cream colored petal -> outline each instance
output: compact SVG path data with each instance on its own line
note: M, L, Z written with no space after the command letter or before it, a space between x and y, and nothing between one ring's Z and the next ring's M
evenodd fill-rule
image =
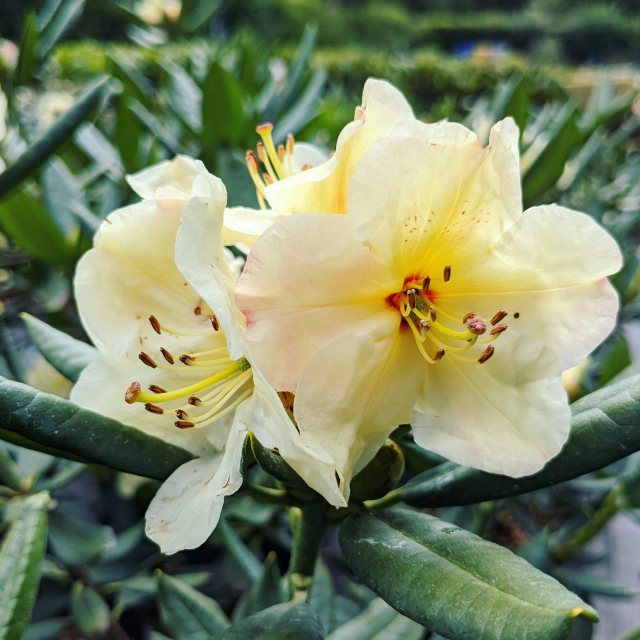
M406 120L413 120L412 110L400 92L388 82L370 78L365 84L362 102L356 113L356 120L345 127L338 138L335 154L325 163L281 181L267 188L267 198L272 208L284 213L315 212L332 213L345 213L350 179L362 156L372 143L387 134L400 123Z
M388 261L407 275L430 276L434 282L441 277L444 267L459 259L470 260L486 251L521 214L517 157L517 129L509 119L493 130L491 146L483 148L474 134L451 125L414 125L410 136L385 138L372 145L360 162L351 182L348 210L357 236L363 243L386 256ZM411 130L405 127L404 135Z
M303 440L311 449L322 451L334 461L345 500L349 495L349 487L352 477L370 461L391 431L399 424L408 422L421 382L421 359L409 332L388 332L383 317L377 332L344 335L317 352L303 372L295 399L294 412Z
M451 281L443 288L440 303L461 314L470 311L489 316L499 309L508 310L509 316L503 321L523 339L541 340L556 352L563 370L580 362L609 334L615 325L619 297L605 277L618 271L622 263L621 253L614 239L589 216L554 205L530 208L495 246L488 250L485 257L475 262L454 263Z
M379 317L384 318L385 334L398 329L400 318L398 311L386 302L386 297L402 286L369 251L356 243L347 217L307 214L286 218L273 225L258 241L249 255L246 267L237 284L236 297L240 308L247 318L248 334L253 355L269 381L279 390L294 391L301 373L312 354L325 344L344 334L379 330Z
M156 196L156 191L161 188L171 188L186 194L190 193L196 177L206 170L201 162L184 155L180 155L171 160L161 162L127 177L127 181L133 190L144 199L153 200Z
M464 364L447 355L439 363L428 367L424 386L411 421L416 442L423 447L461 464L490 472L516 477L526 476L535 473L560 451L568 436L570 427L570 413L565 392L560 380L558 364L554 354L540 343L511 340L500 345L491 359L484 364Z
M224 453L220 455L197 458L179 467L163 484L149 506L146 516L146 535L159 545L163 553L172 554L180 551L199 547L208 539L218 523L225 497L235 493L242 484L241 464L242 454L242 447L246 433L243 429L233 428L230 434Z
M298 173L309 168L317 166L325 162L329 159L329 154L325 151L315 145L307 143L296 142L294 148L294 152L291 159L292 173Z
M224 224L222 236L222 241L225 246L242 244L251 247L260 236L276 221L282 217L282 215L272 210L253 209L244 207L233 207L225 209L224 216Z

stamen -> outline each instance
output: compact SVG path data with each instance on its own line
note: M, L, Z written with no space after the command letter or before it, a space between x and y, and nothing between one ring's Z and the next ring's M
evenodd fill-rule
M175 413L179 420L184 420L184 419L189 417L187 413L187 412L182 409L177 409L176 408Z
M431 320L435 322L437 317L436 311L435 307L431 306L429 308L429 314L431 318Z
M153 360L153 358L144 352L141 352L138 356L141 361L146 365L152 368L156 368L158 367L157 363Z
M177 428L182 429L187 429L195 427L195 425L193 422L181 420L179 420L174 423Z
M197 397L192 395L187 400L188 403L193 406L201 406L202 402L202 400L201 399Z
M150 412L156 414L160 414L158 415L164 414L164 409L161 407L157 405L150 403L145 403L145 409Z
M508 326L504 324L500 324L491 329L490 334L492 336L497 335L507 330Z
M463 324L466 324L468 320L477 315L473 312L470 312L464 315L462 322L463 320Z
M425 277L422 283L422 289L424 292L428 291L430 284L431 280L429 276Z
M256 126L256 131L260 136L268 154L268 156L272 163L278 177L272 176L277 180L278 178L283 179L285 175L272 139L273 124L269 123L264 123Z
M216 333L219 329L219 323L217 317L214 315L210 315L212 316L209 316L210 321L213 328Z
M141 386L139 382L133 382L128 388L125 393L125 402L129 404L135 403L136 399L141 392Z
M495 325L494 326L500 322L508 315L507 311L503 310L500 310L494 314L490 321L491 325Z
M487 324L482 317L474 315L467 319L465 323L470 332L476 335L481 335L485 333L487 328Z
M162 347L161 347L160 351L164 358L169 364L173 365L175 361L173 356L169 351Z
M484 363L491 358L495 351L494 346L490 345L486 347L486 348L478 359L478 363L482 364Z
M165 389L157 385L152 384L148 387L150 391L157 394L161 393L165 393L166 391Z
M445 266L443 272L443 276L444 282L448 282L449 281L451 277L451 273L452 269L450 265L446 265L448 266Z
M254 152L248 149L245 156L245 162L256 190L259 200L264 197L266 187L259 174L259 165L258 160Z
M150 315L148 319L153 329L156 333L160 335L161 333L161 327L159 322L157 318L153 315Z
M406 291L407 301L410 308L413 309L416 307L416 293L414 289L410 289Z
M184 364L187 365L191 365L192 362L196 360L189 354L183 354L179 356L179 360Z
M445 355L445 349L443 348L439 348L436 352L433 357L434 361L437 362L442 359Z

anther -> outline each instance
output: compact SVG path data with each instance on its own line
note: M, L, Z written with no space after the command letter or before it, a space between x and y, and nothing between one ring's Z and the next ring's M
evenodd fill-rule
M429 308L429 314L431 318L432 321L436 321L436 318L437 316L435 307L431 306Z
M259 168L258 160L255 154L252 150L247 150L245 157L245 161L248 168L251 173L257 173Z
M202 310L200 306L196 306L194 310L194 314L199 316L200 315L202 314Z
M422 331L425 332L429 330L430 329L430 325L428 321L426 320L421 320L419 324Z
M286 142L286 151L289 156L293 155L295 142L294 136L292 134L288 134Z
M196 396L192 396L194 395L188 397L187 401L190 405L195 406L199 406L202 404L202 400Z
M504 324L500 324L491 329L490 334L491 336L497 335L507 330L508 326Z
M279 144L277 147L277 154L280 161L280 162L284 162L286 153L285 152L285 148L283 144Z
M129 405L135 402L137 397L141 391L141 386L139 382L133 382L128 388L125 393L125 400Z
M164 348L161 348L160 351L164 358L168 363L173 365L175 361L173 356L169 351Z
M157 318L153 315L150 315L148 319L153 329L157 334L161 334L161 329L160 324Z
M508 314L505 310L498 310L491 319L490 321L491 325L495 325L502 321Z
M162 414L164 414L164 409L161 407L157 405L150 403L145 403L145 408L148 412L161 415Z
M465 323L470 332L476 335L481 335L485 333L487 328L487 325L484 319L479 316L473 315Z
M466 324L468 320L477 315L473 312L466 313L462 320L463 324Z
M416 293L414 289L408 289L406 292L407 300L410 308L413 309L416 307Z
M219 323L217 318L215 315L211 315L209 318L213 327L214 331L218 331L219 329Z
M149 355L144 352L141 352L138 357L144 364L152 368L157 368L157 364Z
M439 361L444 357L445 353L445 349L443 348L439 348L435 353L433 357L434 362L438 362Z
M179 420L174 423L177 428L182 429L186 429L195 427L195 423L189 421Z
M422 290L426 292L429 289L431 280L429 276L425 277L422 283Z
M450 265L448 265L444 267L443 274L443 278L445 282L449 281L451 277L451 272L452 270Z
M157 394L162 393L166 393L165 389L157 385L152 384L148 387L150 391Z
M486 348L478 359L478 363L482 364L484 363L491 358L494 353L495 349L492 345L490 345L486 347Z
M187 413L187 412L182 409L176 409L175 412L176 415L179 420L184 420L184 419L189 417Z
M179 356L179 360L184 364L186 365L190 365L192 361L196 360L191 355L187 354L183 354Z

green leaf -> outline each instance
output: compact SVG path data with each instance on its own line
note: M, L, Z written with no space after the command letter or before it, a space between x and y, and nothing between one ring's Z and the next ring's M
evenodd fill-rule
M221 516L216 531L219 536L221 541L226 549L236 562L244 574L252 583L259 579L262 573L262 566L259 560L247 546L233 528L229 525L224 516Z
M569 440L559 455L553 459L539 472L531 476L515 479L449 463L442 464L434 469L414 477L410 482L396 490L402 500L414 506L435 507L472 504L521 494L557 484L604 467L640 449L640 431L637 427L640 417L640 374L612 384L582 398L572 405L572 425Z
M211 635L223 630L230 625L225 614L216 601L206 596L180 580L160 572L158 578L158 603L160 619L166 629L175 640L208 640Z
M516 73L506 82L500 84L496 92L492 109L492 121L495 122L506 117L511 116L515 121L521 132L525 129L527 119L529 112L530 99L529 90L529 85L527 77L520 73Z
M0 175L0 198L3 198L6 194L17 186L27 177L33 173L66 142L79 125L107 100L111 93L111 79L106 77L101 77L91 83L72 108L70 109L35 142L10 166Z
M400 638L404 640L422 640L426 629L421 625L397 612L382 599L376 598L361 614L335 630L328 636L326 640L384 640L392 638Z
M25 323L30 336L39 352L54 368L71 381L75 382L84 368L99 355L97 349L82 341L73 338L67 334L52 327L27 313L22 313L21 317Z
M66 451L87 461L103 464L122 471L161 480L167 477L179 466L193 458L192 453L111 419L81 408L71 402L52 395L40 392L26 385L0 378L0 413L3 417L3 429L12 431L47 447L52 447Z
M526 640L553 640L565 638L569 632L574 618L582 616L591 621L598 621L597 613L554 579L539 571L508 550L434 517L407 510L383 511L375 515L359 514L344 521L340 530L340 542L344 555L357 577L400 612L414 620L454 640L511 640L516 637Z
M37 55L39 39L39 33L37 23L37 16L32 12L26 16L23 29L19 50L19 55L16 68L14 74L14 85L28 85L32 79L34 74L34 68L37 61Z
M25 479L21 473L19 468L14 461L9 452L8 448L4 445L0 443L0 481L16 491L22 491L25 487Z
M44 24L40 28L41 34L40 38L39 55L41 59L45 58L50 52L56 44L81 16L85 4L85 0L66 0L59 3L53 16Z
M209 0L205 3L200 0L184 0L182 4L182 10L178 25L181 30L187 33L193 32L200 28L210 19L221 4L222 0Z
M273 606L234 624L224 631L215 635L211 640L253 640L322 640L323 636L322 626L318 618L307 605L294 605L290 603L285 603Z
M306 484L292 468L288 464L277 451L267 449L262 446L253 433L249 433L248 438L253 456L258 464L268 473L279 480L293 487L302 488L307 488Z
M49 495L44 492L21 499L16 499L10 503L14 519L0 547L0 630L0 639L5 640L20 640L30 617L37 591L40 578L40 567L44 556L47 532L47 509L49 505Z
M233 613L233 621L245 618L270 606L284 602L286 598L281 581L281 575L276 562L277 558L276 554L272 551L267 556L263 565L261 574L258 579L244 595L240 600Z
M56 512L52 516L50 526L50 541L51 547L57 558L69 567L77 567L90 564L103 557L109 549L115 548L116 538L112 527L99 525L69 517Z
M640 592L624 585L618 584L604 578L587 574L582 571L573 571L564 567L556 568L554 573L557 578L569 588L574 590L588 593L590 595L596 595L617 598L635 598Z
M88 636L105 633L109 628L111 621L110 611L108 605L104 600L93 588L85 586L79 581L74 584L72 592L71 603L71 612L74 618L76 624L81 631Z

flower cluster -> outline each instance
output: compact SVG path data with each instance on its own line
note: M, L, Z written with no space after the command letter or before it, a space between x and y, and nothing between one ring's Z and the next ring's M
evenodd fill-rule
M75 284L81 319L102 354L82 375L71 396L76 402L187 448L198 457L176 470L159 491L147 514L147 532L167 553L200 545L216 525L224 498L240 487L242 442L250 430L264 446L276 449L308 485L336 507L347 505L351 478L367 465L397 425L410 422L416 443L459 463L515 477L534 473L559 452L568 436L570 411L559 374L585 358L613 329L618 306L616 293L605 277L619 270L622 258L614 240L588 216L553 204L522 211L517 128L509 118L493 126L487 146L465 127L447 122L428 124L418 121L402 95L385 81L369 80L353 121L343 129L332 156L291 139L275 147L269 124L257 127L262 141L246 157L261 209L227 208L225 186L199 162L182 156L128 178L142 201L109 215L78 268Z

